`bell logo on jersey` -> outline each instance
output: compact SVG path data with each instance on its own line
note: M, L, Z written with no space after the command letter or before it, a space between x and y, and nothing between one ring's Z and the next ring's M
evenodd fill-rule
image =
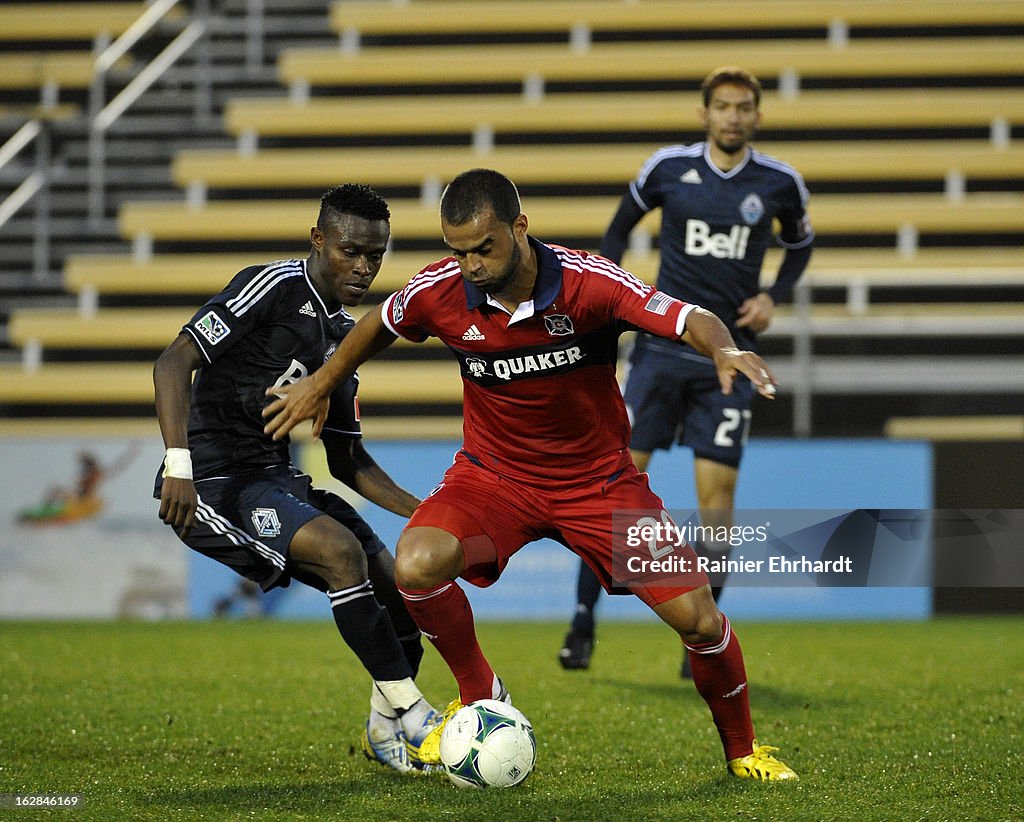
M747 226L734 225L728 233L712 233L708 224L700 220L691 219L687 221L685 252L692 256L704 256L709 255L718 259L744 259L751 229Z
M290 385L307 376L308 376L308 369L300 362L293 358L287 370L277 378L272 388L277 388L283 385ZM276 394L276 396L284 396L281 394Z

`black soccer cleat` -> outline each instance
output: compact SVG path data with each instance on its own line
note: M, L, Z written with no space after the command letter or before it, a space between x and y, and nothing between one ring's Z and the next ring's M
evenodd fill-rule
M562 667L567 670L584 670L589 668L592 653L594 644L593 635L580 634L570 631L566 636L563 642L563 646L559 652L559 661Z

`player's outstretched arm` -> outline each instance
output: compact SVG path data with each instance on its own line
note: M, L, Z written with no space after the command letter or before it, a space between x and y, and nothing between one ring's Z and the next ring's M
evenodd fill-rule
M373 458L367 451L361 439L345 436L327 431L322 438L331 474L366 499L383 508L408 519L419 504L419 499L396 483L393 479Z
M767 365L757 353L738 349L729 331L716 315L702 308L695 308L686 317L686 327L682 340L713 359L724 395L731 393L734 377L739 373L746 374L761 395L770 399L774 398L777 384Z
M153 372L156 411L167 454L166 458L159 513L161 520L170 525L185 539L192 527L198 500L191 474L187 428L191 405L191 373L201 365L201 354L191 339L183 332L168 346L156 361Z
M297 424L306 419L314 419L313 436L319 437L326 419L329 397L334 388L354 374L361 364L392 344L397 338L384 324L378 310L371 310L361 318L326 362L309 376L291 384L268 388L265 395L276 397L262 411L266 423L264 431L278 441L286 436Z

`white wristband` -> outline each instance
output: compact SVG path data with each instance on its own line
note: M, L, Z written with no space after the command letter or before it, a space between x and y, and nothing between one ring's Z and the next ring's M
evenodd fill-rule
M168 448L165 455L163 477L177 478L191 480L193 479L192 465L190 451L188 448Z

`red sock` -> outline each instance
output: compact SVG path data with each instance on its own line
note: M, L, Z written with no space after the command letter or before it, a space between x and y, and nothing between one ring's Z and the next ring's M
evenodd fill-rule
M420 629L431 641L451 670L458 683L461 701L465 704L478 700L492 697L492 686L495 680L494 672L485 658L477 640L471 606L464 592L456 582L452 581L431 589L419 590L399 588L408 610Z
M750 715L749 698L744 663L741 648L728 620L723 613L723 636L719 641L698 645L686 645L695 686L708 705L719 733L727 761L751 754L753 747L754 731Z

